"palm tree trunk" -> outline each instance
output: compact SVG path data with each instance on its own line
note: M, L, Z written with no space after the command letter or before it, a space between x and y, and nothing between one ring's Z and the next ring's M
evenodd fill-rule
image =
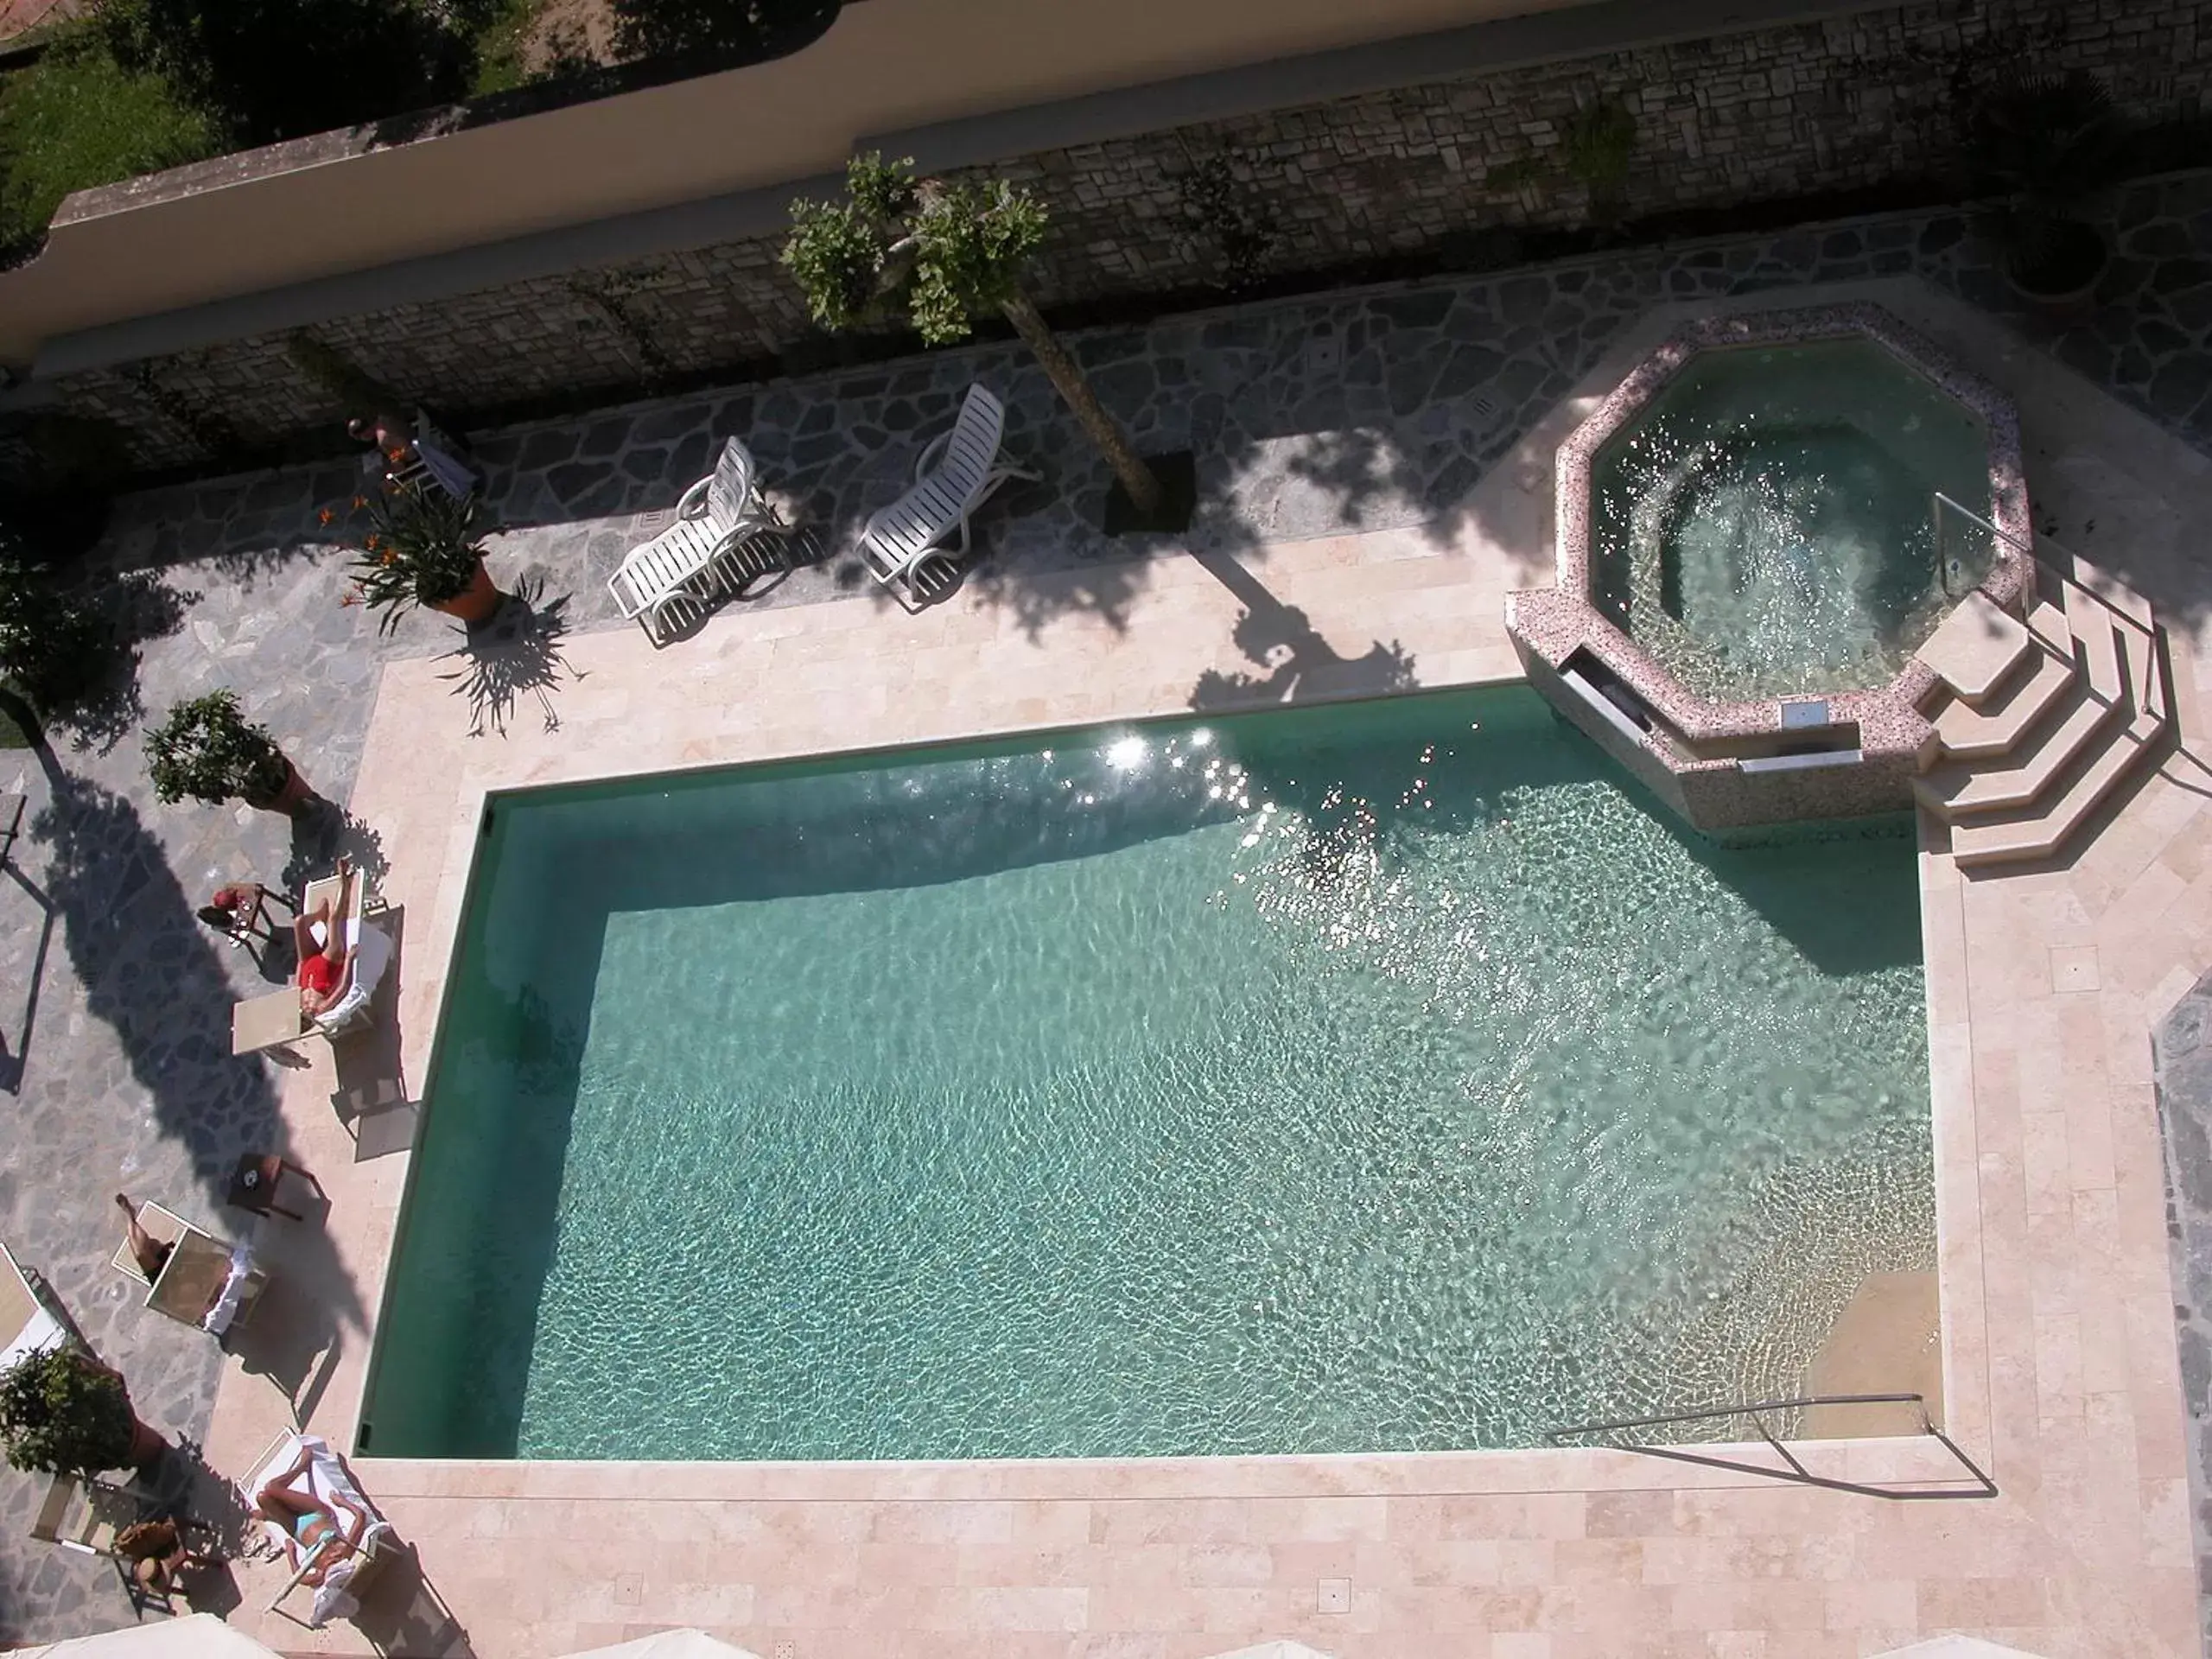
M1099 404L1079 365L1058 342L1027 293L1018 289L1002 303L1002 311L1039 362L1091 441L1100 448L1137 513L1148 520L1159 517L1164 505L1164 493L1159 480L1137 452L1119 423Z

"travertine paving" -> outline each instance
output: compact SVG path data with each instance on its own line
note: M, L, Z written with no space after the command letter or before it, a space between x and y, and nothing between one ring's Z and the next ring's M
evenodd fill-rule
M1994 1501L1895 1504L1592 1452L1044 1464L600 1466L362 1460L363 1471L418 1549L426 1582L372 1614L378 1640L402 1628L486 1655L555 1653L682 1622L704 1624L756 1650L813 1655L1112 1655L1178 1659L1285 1635L1350 1659L1415 1655L1867 1654L1955 1629L2049 1655L2183 1655L2197 1641L2183 1413L2170 1303L2158 1129L2151 1099L2150 1021L2212 963L2212 804L2192 756L2175 755L2070 865L1973 880L1953 868L1931 824L1921 862L1936 1095L1941 1281L1948 1427L2001 1486ZM899 653L855 607L727 614L674 657L622 632L580 640L559 732L518 725L495 742L436 735L437 678L405 661L386 668L354 801L409 853L386 883L409 919L397 1016L406 1072L421 1074L484 791L512 785L1186 709L1197 687L1243 674L1244 701L1277 696L1238 643L1254 611L1296 611L1313 672L1300 695L1357 694L1386 659L1394 682L1459 683L1513 671L1498 611L1508 588L1540 579L1548 448L1608 371L1604 365L1463 502L1453 534L1393 530L1149 563L1135 582L1124 624L1071 608L1035 631L975 593L899 626ZM348 1165L322 1057L287 1087L286 1115L313 1157L337 1169L328 1227L341 1262L373 1299L404 1184L404 1154ZM2028 422L2054 470L2053 509L2099 516L2140 468L2164 467L2175 503L2212 502L2212 469L2131 416L2102 424ZM1907 286L1878 296L2042 410L2063 409L2051 368L1970 314ZM219 1465L250 1457L283 1405L258 1377L226 1376L208 1438ZM1924 1441L1868 1440L1813 1451L1818 1467L1935 1481L1951 1474ZM2135 537L2129 576L2158 599L2189 581L2185 517ZM2195 622L2174 639L2185 726L2200 731L2207 639ZM315 1419L344 1434L363 1382L358 1348L339 1361ZM658 665L683 691L642 706L632 688ZM330 1630L318 1646L359 1652L360 1634Z
M1530 466L1514 447L1654 304L1910 269L1998 311L2010 305L1966 224L1939 215L1587 262L1535 272L1219 314L1083 341L1108 393L1150 444L1198 443L1208 507L1188 545L1116 558L1078 516L1103 483L1027 365L1000 347L486 436L497 518L493 570L531 599L474 645L436 619L411 619L390 642L337 601L340 576L314 541L314 509L350 491L346 468L308 468L154 493L122 504L103 557L140 578L137 702L150 712L214 683L234 683L329 798L353 806L293 834L265 814L155 805L143 779L130 696L78 745L22 762L35 823L0 893L15 1131L0 1146L0 1235L50 1277L95 1347L125 1367L145 1414L170 1431L207 1436L221 1357L206 1338L140 1310L107 1266L113 1190L162 1198L217 1227L244 1222L219 1202L239 1150L292 1148L324 1174L357 1154L331 1139L330 1077L230 1058L224 1039L231 1000L265 982L192 918L204 888L235 874L278 882L347 845L394 886L441 880L454 818L353 794L371 724L452 747L455 778L531 756L603 770L612 730L679 707L699 719L682 761L1162 709L1449 683L1512 671L1489 626L1506 586L1541 579L1541 525L1511 504ZM601 579L654 509L665 509L725 431L741 432L810 524L818 559L764 598L658 657L610 614ZM1010 391L1015 445L1046 464L1054 487L1008 496L980 526L988 559L953 607L910 622L857 583L846 553L858 517L896 492L920 442L978 373ZM2199 442L2212 404L2211 318L2190 312L2212 288L2202 181L2180 181L2123 200L2122 303L2063 335L2034 331L1998 348L1999 380L2056 352ZM2173 467L2146 468L2133 497L2100 491L2106 458L2086 459L2030 423L2031 486L2069 539L2145 589L2198 652L2212 603L2177 540ZM342 1184L334 1230L286 1235L291 1278L317 1289L285 1354L259 1356L323 1421L346 1414L381 1273L345 1219L396 1201L403 1157L372 1157ZM33 1483L0 1474L0 1637L74 1634L128 1618L106 1569L28 1541ZM687 1537L848 1537L855 1584L873 1579L875 1544L946 1526L982 1547L1014 1520L723 1519L686 1503ZM424 1564L474 1628L513 1632L495 1594L509 1552L453 1535ZM1453 1629L1480 1626L1473 1578L1452 1573L1529 1523L1478 1506L1449 1522L1468 1548L1405 1557L1464 1605ZM1205 1618L1251 1636L1302 1628L1330 1652L1363 1650L1248 1582L1217 1586ZM611 1599L546 1618L548 1640L683 1613ZM429 901L411 902L402 978L441 958ZM620 1522L533 1507L515 1526L579 1540ZM1152 1563L1207 1550L1180 1511L1155 1516ZM939 1586L993 1571L947 1548L909 1558ZM1322 1534L1382 1526L1363 1497L1311 1520ZM238 1408L264 1440L283 1410L257 1378ZM1574 1556L1578 1575L1629 1582L1618 1549ZM730 1563L687 1557L688 1584L738 1581ZM1103 1637L1089 1651L1199 1652L1179 1636L1116 1648ZM792 1592L783 1571L748 1556L746 1582ZM1143 1617L1098 1612L1090 1628L1133 1637ZM1923 1601L1913 1628L1931 1628L1966 1602ZM1100 1609L1150 1593L1100 1580ZM2172 555L2156 570L2135 563L2147 533ZM1117 1547L1130 1535L1094 1510L1084 1525ZM772 1620L740 1617L721 1605L765 1652ZM210 1448L232 1473L257 1445ZM1804 1510L1808 1550L1834 1511ZM2131 1005L2137 1047L2158 1008ZM1401 1505L1389 1535L1427 1526ZM419 1045L430 1022L416 1007L404 1030ZM1247 1541L1274 1522L1223 1522ZM1796 1516L1793 1494L1755 1502Z

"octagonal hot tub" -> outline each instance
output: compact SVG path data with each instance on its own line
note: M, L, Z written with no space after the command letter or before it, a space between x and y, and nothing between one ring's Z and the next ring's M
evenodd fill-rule
M2016 418L2007 400L1887 313L1865 304L1708 318L1676 334L1637 368L1558 451L1558 586L1514 595L1507 620L1532 681L1701 828L1866 814L1903 807L1929 728L1919 709L1931 681L1913 654L1954 607L1975 590L2016 611L2029 587L2029 531Z

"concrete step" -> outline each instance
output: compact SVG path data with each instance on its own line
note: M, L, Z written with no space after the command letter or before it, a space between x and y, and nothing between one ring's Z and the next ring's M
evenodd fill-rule
M2018 747L2031 728L2056 706L2069 687L2080 684L2076 665L2069 652L2061 656L2038 644L2024 673L2016 673L1995 698L1980 709L1955 699L1942 709L1933 722L1945 758L1980 760L2002 757Z
M2047 600L2037 599L2031 607L2026 623L2031 633L2050 650L2063 656L2072 657L2074 643L2063 608Z
M2120 731L2060 792L2030 812L1954 825L1950 834L1951 852L1957 865L1968 868L2052 856L2076 833L2088 817L2141 760L2148 746L2129 728Z
M2034 728L2024 745L2012 752L2005 766L1975 766L1960 762L1946 764L1914 780L1914 791L1923 804L1949 822L1974 814L2017 811L2031 805L2109 728L2120 724L2120 709L2094 696L2077 677L2051 714Z
M1967 594L1942 622L1915 654L1955 696L1975 707L1987 702L2035 647L2026 626L1977 590Z
M2101 701L2109 705L2119 702L2125 690L2113 613L2088 590L2070 581L2064 585L2065 611L2069 629L2091 692Z

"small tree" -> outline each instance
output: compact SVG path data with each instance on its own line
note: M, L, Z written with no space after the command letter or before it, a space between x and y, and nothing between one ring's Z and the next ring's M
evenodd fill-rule
M32 564L10 525L0 520L0 678L14 683L42 714L60 711L79 705L100 680L113 652L113 634L99 614L80 599L62 590L48 572Z
M138 1438L136 1417L120 1375L72 1350L51 1349L29 1355L0 1376L0 1450L12 1466L28 1472L90 1475L104 1470L130 1466Z
M171 805L189 796L212 805L238 798L260 807L276 802L289 779L290 765L266 729L245 719L233 692L220 689L176 706L161 725L147 732L145 742L149 776L158 799Z
M793 203L794 226L783 254L818 325L837 333L903 310L925 342L936 346L966 339L976 315L1000 312L1029 347L1090 438L1103 451L1134 509L1147 520L1161 514L1165 498L1160 484L1120 426L1098 402L1078 365L1057 340L1022 285L1022 274L1046 233L1047 210L1029 193L1001 179L976 186L912 177L912 161L887 164L872 152L849 161L845 201Z

